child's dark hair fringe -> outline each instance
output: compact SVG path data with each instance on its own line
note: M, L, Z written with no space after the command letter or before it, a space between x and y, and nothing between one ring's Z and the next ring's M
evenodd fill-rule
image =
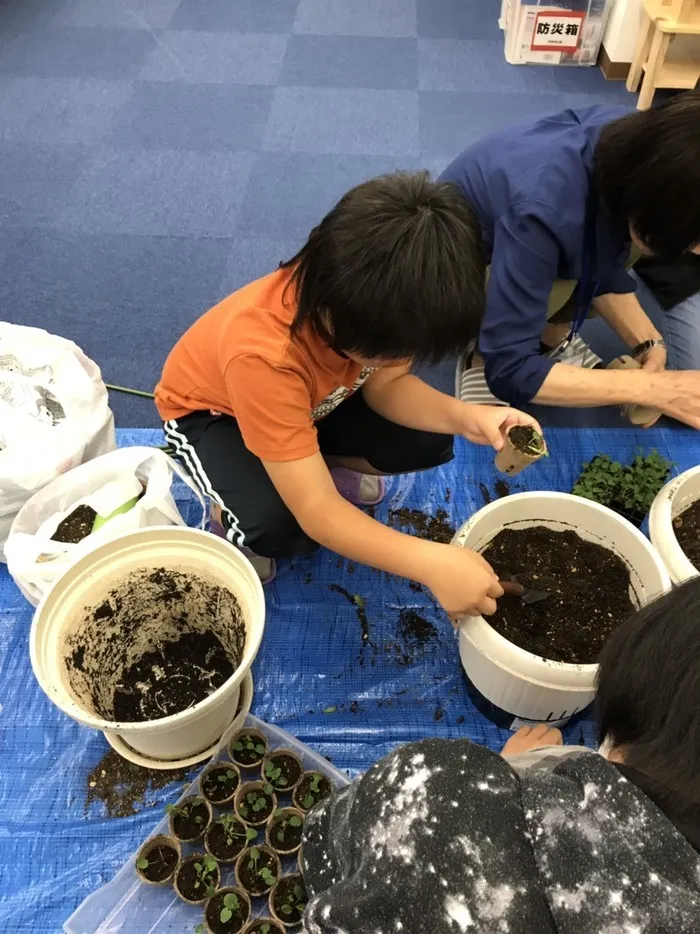
M455 185L431 180L427 172L397 173L369 180L348 191L312 232L300 252L280 266L291 268L297 310L292 327L293 335L307 324L336 351L387 361L437 362L465 350L478 333L484 305L485 269L478 219Z

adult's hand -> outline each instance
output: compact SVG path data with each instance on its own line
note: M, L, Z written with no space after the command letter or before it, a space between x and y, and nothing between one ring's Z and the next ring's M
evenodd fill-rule
M642 369L651 373L665 371L667 363L667 351L665 346L658 344L653 347L637 360L641 365Z
M660 373L650 374L643 404L658 408L663 413L695 429L700 429L700 371L665 371Z

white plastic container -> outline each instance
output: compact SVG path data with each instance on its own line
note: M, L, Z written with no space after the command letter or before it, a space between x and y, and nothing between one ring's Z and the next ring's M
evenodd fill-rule
M503 0L499 24L505 33L505 58L511 64L582 65L590 66L595 64L610 10L612 6L612 0L569 0L555 3L544 0Z
M83 724L106 732L111 742L116 737L143 759L159 760L175 767L184 759L190 763L209 756L212 748L237 713L240 686L258 651L264 629L264 598L260 580L247 559L227 541L202 531L184 527L160 527L136 531L119 540L106 543L71 566L41 602L35 614L30 635L30 654L33 670L44 692L62 711ZM109 593L136 571L165 569L189 573L206 586L222 587L237 600L246 633L240 663L229 679L201 702L179 713L156 720L120 724L99 714L102 698L113 696L113 687L123 669L155 644L167 631L166 608L152 620L141 623L124 651L126 661L117 661L111 674L106 670L114 652L115 624L107 620L96 624L91 611L103 605ZM86 652L107 660L99 678L93 676L94 660L76 669L75 652L76 639L89 646ZM231 619L217 609L206 621L225 646ZM199 619L197 603L190 618ZM182 607L182 601L173 601L173 607Z
M467 676L476 690L496 719L513 729L532 722L564 723L593 701L597 664L576 665L548 660L518 647L502 636L482 617L467 617L460 624L460 656ZM608 548L622 558L630 570L632 601L640 606L671 588L671 583L661 558L646 538L626 520L607 508L586 499L569 494L553 492L531 492L512 495L496 501L479 510L456 534L454 544L480 551L505 527L518 529L540 524L557 531L574 530L583 538Z
M700 571L689 560L678 543L673 524L674 519L700 497L700 465L686 471L666 484L658 493L651 507L649 518L649 529L651 540L662 558L674 585L699 575Z

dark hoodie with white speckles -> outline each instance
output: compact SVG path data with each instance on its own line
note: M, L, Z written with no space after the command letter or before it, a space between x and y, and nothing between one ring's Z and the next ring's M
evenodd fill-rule
M434 740L403 746L376 764L362 777L313 811L307 822L302 862L310 899L304 921L306 934L563 934L700 934L700 855L650 799L599 754L586 753L564 757L550 771L537 769L520 776L499 755L466 740Z

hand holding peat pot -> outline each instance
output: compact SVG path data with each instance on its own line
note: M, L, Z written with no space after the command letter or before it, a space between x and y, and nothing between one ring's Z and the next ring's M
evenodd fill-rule
M497 454L494 462L497 469L501 472L513 476L517 474L544 456L548 456L547 446L541 433L533 427L518 424L511 427L506 432L502 449Z
M644 405L624 405L620 408L623 414L633 425L645 427L651 427L658 419L661 415L660 410ZM606 368L610 370L637 370L642 369L642 364L634 358L628 355L623 355L614 359Z

